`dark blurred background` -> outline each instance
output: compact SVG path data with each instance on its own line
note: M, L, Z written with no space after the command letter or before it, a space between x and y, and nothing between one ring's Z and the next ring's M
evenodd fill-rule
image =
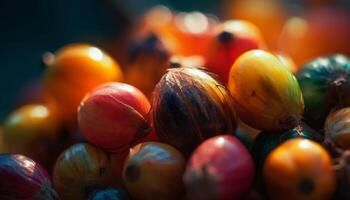
M19 93L24 90L27 85L33 85L40 77L44 69L41 59L44 52L49 51L54 51L68 43L75 42L87 42L105 47L105 46L118 45L115 41L122 32L130 25L131 21L148 9L158 4L166 5L171 9L185 11L189 11L198 10L204 12L215 14L222 19L222 0L109 0L33 0L29 1L17 0L4 0L0 2L0 57L1 61L0 72L0 88L1 92L0 101L0 120L4 119L5 115L13 109L19 99ZM298 10L301 0L284 0L283 3L288 5L295 10ZM350 4L349 0L343 0L342 6Z
M185 11L198 10L209 12L216 12L220 1L204 0L198 1L176 0L126 0L62 0L58 1L52 0L33 0L29 1L17 0L6 0L0 2L0 57L1 61L0 72L0 90L2 94L0 97L0 119L3 119L6 114L13 109L19 90L40 77L44 67L41 61L42 54L46 51L54 51L66 44L72 42L87 42L95 44L102 44L115 39L130 22L130 20L149 8L155 5L160 4L166 5L172 8Z

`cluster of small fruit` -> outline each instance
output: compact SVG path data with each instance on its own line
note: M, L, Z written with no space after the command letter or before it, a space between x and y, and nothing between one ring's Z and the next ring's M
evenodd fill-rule
M123 38L130 49L120 62L122 67L110 56L98 47L86 44L70 44L54 53L45 53L44 62L47 66L42 83L43 87L38 103L21 106L7 117L0 132L0 157L0 199L135 199L139 200L216 199L348 199L350 194L346 188L350 185L349 157L350 139L348 128L350 117L350 59L340 54L316 58L301 66L294 63L291 57L268 53L268 47L273 46L252 22L241 20L231 20L220 23L215 17L196 12L175 14L165 7L157 7L144 15L134 27L133 33ZM47 171L52 172L52 179L48 176Z

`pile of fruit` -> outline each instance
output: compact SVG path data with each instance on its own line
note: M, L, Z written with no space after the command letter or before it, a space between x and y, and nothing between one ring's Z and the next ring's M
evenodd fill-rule
M46 53L43 58L46 68L39 88L29 90L23 97L34 101L23 103L5 119L0 129L0 200L26 199L99 200L103 199L120 200L187 200L278 199L305 200L350 199L350 191L350 130L350 59L346 55L349 50L328 55L316 51L300 56L300 44L294 41L303 37L289 39L290 45L283 45L291 50L277 53L276 32L280 32L280 38L287 37L301 25L304 31L306 20L292 18L280 29L272 23L271 30L261 30L259 21L235 20L220 22L215 17L198 12L186 13L175 13L160 5L146 13L123 38L124 49L117 60L99 48L90 44L77 43L66 45L54 53ZM243 1L235 1L241 3L227 9L239 9L234 12L241 20L250 11ZM264 8L270 8L259 20L283 13L275 7L266 3ZM251 6L259 3L249 0Z

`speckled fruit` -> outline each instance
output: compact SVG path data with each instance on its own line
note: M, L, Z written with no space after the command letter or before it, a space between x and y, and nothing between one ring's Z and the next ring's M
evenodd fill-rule
M59 195L62 200L69 200L73 199L78 200L82 200L87 198L96 190L103 188L121 185L121 176L116 173L114 165L119 163L113 163L111 155L107 154L101 150L89 144L83 143L79 143L74 145L62 153L56 163L53 172L53 184ZM122 166L122 163L118 164Z
M181 199L183 192L182 176L185 169L185 160L181 153L174 148L166 144L154 142L145 142L137 145L130 149L129 155L124 164L123 177L126 187L132 197L138 200L148 200L161 199L174 200Z
M275 130L292 128L299 124L304 110L304 103L302 94L298 82L292 73L288 71L278 58L271 54L261 50L253 50L245 53L239 57L231 68L229 80L229 89L232 95L239 118L248 125L259 130Z

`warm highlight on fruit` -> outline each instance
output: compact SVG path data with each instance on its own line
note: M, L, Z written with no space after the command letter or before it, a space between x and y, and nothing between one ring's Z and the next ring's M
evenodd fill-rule
M72 200L70 199L83 200L90 196L95 190L106 187L116 186L121 184L121 180L113 170L112 162L110 156L101 150L87 143L79 143L74 145L62 153L56 163L53 172L53 182L54 186L62 200Z
M144 142L146 143L141 143L131 148L128 156L125 162L123 172L123 179L126 186L132 197L139 200L147 200L160 199L175 200L183 198L183 190L182 175L185 169L185 160L182 154L177 150L169 145L156 142Z
M152 115L155 129L161 141L168 143L178 149L188 157L195 148L204 140L224 132L232 135L237 125L237 121L233 105L233 100L226 87L216 80L209 74L201 69L186 67L169 69L157 85L154 92L154 97L152 109Z
M286 141L278 147L268 156L264 166L264 179L271 199L302 200L300 199L321 200L326 200L331 197L336 187L335 178L335 174L332 168L332 161L327 151L320 145L310 140L297 138Z
M122 72L117 62L106 53L97 47L86 44L70 44L57 51L46 63L48 65L45 72L44 88L47 93L53 97L59 107L65 108L63 109L59 109L62 119L70 123L74 123L76 120L76 111L79 104L87 92L88 92L95 87L103 83L113 81L120 81L124 78Z
M330 114L327 118L325 122L324 128L325 136L329 139L335 143L335 145L339 147L344 150L350 149L350 122L349 124L350 118L350 108L346 107L336 111Z
M86 139L93 144L107 151L115 153L122 153L128 150L134 143L139 141L149 133L150 129L147 120L148 113L150 109L150 103L143 93L136 88L130 85L116 82L103 84L92 91L84 98L78 110L78 121L79 127Z
M288 71L278 59L273 55L261 50L252 50L240 56L231 68L229 80L229 88L234 100L235 108L241 120L256 129L265 130L277 130L295 127L300 121L304 107L303 97L297 81L293 74Z
M210 199L229 200L240 199L247 194L252 184L254 176L254 164L251 156L248 151L238 139L230 135L222 135L213 137L203 142L194 152L190 158L184 176L184 180L188 194L187 194L191 199L204 200Z

